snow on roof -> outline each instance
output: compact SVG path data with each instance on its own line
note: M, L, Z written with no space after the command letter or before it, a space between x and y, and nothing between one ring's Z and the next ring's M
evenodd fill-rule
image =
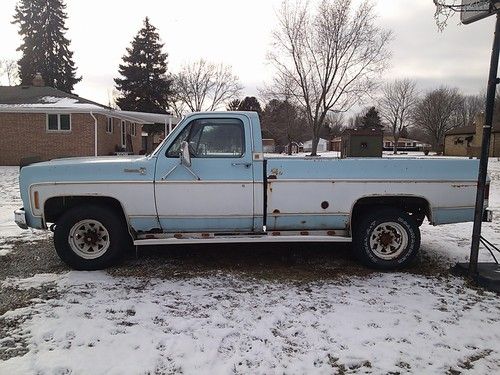
M101 110L105 108L96 104L86 103L87 102L81 103L77 98L65 97L45 96L41 97L37 103L29 103L7 104L0 104L0 108L6 109L37 108L57 108L95 110Z

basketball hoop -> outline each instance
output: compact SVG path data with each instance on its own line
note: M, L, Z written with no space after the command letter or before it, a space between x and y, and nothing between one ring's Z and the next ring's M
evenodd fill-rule
M437 26L441 31L446 27L448 19L452 17L456 13L460 13L460 19L462 24L469 24L495 14L500 11L500 0L433 0L436 7L435 17Z

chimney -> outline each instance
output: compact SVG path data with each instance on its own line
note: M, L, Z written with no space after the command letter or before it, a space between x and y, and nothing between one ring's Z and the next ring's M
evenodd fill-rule
M41 87L45 86L45 83L43 78L41 74L42 73L37 72L35 75L34 79L33 77L32 85L36 87Z

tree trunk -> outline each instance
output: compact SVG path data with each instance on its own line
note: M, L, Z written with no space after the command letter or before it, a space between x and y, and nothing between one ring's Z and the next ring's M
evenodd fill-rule
M312 147L310 156L317 156L317 149L319 141L319 136L314 135L312 141Z
M292 155L292 143L290 140L287 146L287 153L288 155Z
M399 138L399 136L396 137L394 134L394 141L393 150L393 154L397 155L397 150Z

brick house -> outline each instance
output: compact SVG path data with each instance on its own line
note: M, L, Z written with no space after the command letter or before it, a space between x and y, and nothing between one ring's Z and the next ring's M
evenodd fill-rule
M449 156L460 156L479 157L481 151L484 117L481 113L476 119L473 125L455 128L449 131L445 134L444 149L444 155ZM500 122L494 120L490 142L490 146L489 155L492 157L500 157Z
M147 146L141 127L146 124L165 124L165 128L178 120L168 115L120 111L94 102L38 83L32 86L0 86L0 165L19 165L21 158L36 157L46 160L63 157L115 155L123 153L132 154L145 153Z

